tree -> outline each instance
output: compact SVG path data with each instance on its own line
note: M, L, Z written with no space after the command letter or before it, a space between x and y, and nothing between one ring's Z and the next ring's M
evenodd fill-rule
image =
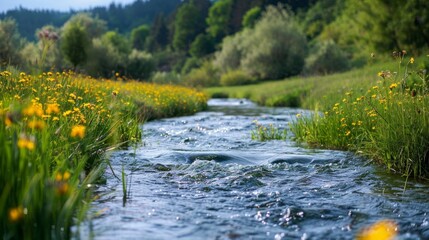
M71 24L66 26L66 27L63 31L61 46L62 52L63 50L64 55L67 59L69 61L73 64L74 68L83 63L87 60L88 54L87 54L90 42L88 37L84 29L80 26L76 24Z
M307 50L307 45L305 37L298 27L292 15L285 8L269 6L259 22L255 25L254 29L246 29L230 37L227 37L222 44L222 50L216 54L215 63L224 73L237 69L241 70L250 75L262 79L278 79L298 74L302 71Z
M206 17L207 13L201 11L198 7L202 7L206 6L200 3L203 0L190 0L192 1L183 4L178 10L175 19L174 26L173 47L178 50L188 51L191 44L198 35L198 34L203 33L206 27L204 20ZM197 5L198 2L200 5Z
M196 38L192 43L189 51L190 53L193 57L200 58L214 52L215 50L214 42L211 36L210 36L206 34L201 34L196 37Z
M145 24L133 29L131 32L131 41L133 48L140 50L142 50L144 49L146 40L150 33L150 28L149 26Z
M107 31L107 26L106 22L97 18L92 17L87 13L79 13L75 15L74 15L64 24L63 28L65 29L70 25L75 25L80 27L85 33L86 31L87 36L89 39L93 39L99 37Z
M208 27L207 26L207 31L215 40L219 41L232 32L231 26L229 24L231 16L232 8L233 4L233 0L219 0L213 4L213 6L209 9L209 13L207 19L206 19Z
M19 34L17 30L17 26L15 20L11 19L6 19L4 20L0 20L0 65L16 65L21 63L19 52L22 47L22 41Z
M243 16L242 25L245 28L252 28L260 17L262 13L262 11L260 7L254 7L247 11L245 15Z
M158 51L163 49L168 45L169 41L169 31L167 27L165 18L163 14L159 14L156 18L154 22L151 27L149 36L147 37L145 45L145 49L151 52L153 52Z

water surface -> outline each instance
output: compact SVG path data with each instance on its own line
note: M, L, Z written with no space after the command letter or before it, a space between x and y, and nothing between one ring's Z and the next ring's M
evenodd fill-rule
M94 203L89 216L92 220L81 227L81 237L97 239L353 239L358 230L381 219L394 219L399 225L399 239L429 239L429 185L409 181L404 192L404 179L387 174L366 160L349 153L340 151L307 149L299 146L291 140L262 142L251 140L250 133L255 127L255 120L264 125L271 124L284 129L301 110L283 108L260 108L248 100L228 100L209 100L209 110L192 116L166 119L146 123L143 127L143 143L138 148L115 152L110 157L115 172L119 177L123 165L127 176L130 194L127 201L123 202L122 182L114 177L110 170L106 170L107 183L97 186L96 194L100 197Z

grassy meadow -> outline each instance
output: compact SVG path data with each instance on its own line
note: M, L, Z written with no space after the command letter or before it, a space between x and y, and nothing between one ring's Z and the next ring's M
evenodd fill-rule
M290 125L296 141L304 142L314 147L349 150L368 157L381 164L391 171L406 176L427 179L429 175L429 117L428 79L427 75L428 57L422 57L417 59L407 56L405 52L398 52L393 61L377 63L361 69L332 75L303 78L295 78L252 85L232 87L210 88L206 89L207 93L212 96L247 97L260 104L270 106L283 106L300 107L317 110L311 116L297 115L297 120Z
M206 108L206 98L204 94L190 89L167 85L157 85L132 81L126 81L119 76L114 80L97 80L67 72L49 72L38 75L30 75L23 72L0 71L0 159L0 187L2 191L0 197L0 235L5 239L56 239L69 238L71 234L71 226L78 224L84 217L92 198L91 189L99 178L106 166L106 151L123 146L128 146L140 140L141 132L139 125L142 121L155 118L191 114Z

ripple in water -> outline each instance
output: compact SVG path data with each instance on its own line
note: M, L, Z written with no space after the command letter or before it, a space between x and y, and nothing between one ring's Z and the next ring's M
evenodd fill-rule
M246 100L211 100L209 111L196 114L195 116L165 119L146 123L143 128L144 134L144 144L137 149L114 152L111 159L115 172L119 174L124 164L129 184L130 195L124 206L122 195L122 183L113 176L110 170L106 171L107 184L97 186L98 200L94 202L89 221L82 226L79 233L80 238L107 239L353 239L359 229L381 219L393 219L400 225L399 239L429 239L429 190L428 185L409 181L404 192L404 179L389 175L364 160L345 152L302 148L290 141L274 141L262 143L250 140L253 119L263 124L272 124L285 127L300 110L283 108L261 108Z

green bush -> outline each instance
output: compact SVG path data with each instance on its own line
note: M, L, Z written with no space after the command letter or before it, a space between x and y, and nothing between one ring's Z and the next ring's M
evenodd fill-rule
M336 72L341 72L349 69L350 64L348 59L345 53L336 45L334 41L330 40L329 41L319 42L316 43L311 52L310 56L306 59L305 72L309 74L328 74Z
M128 57L127 71L127 75L135 79L141 80L145 80L149 79L154 69L154 62L152 57L151 54L141 51L134 49L133 49L131 53Z
M217 69L215 69L212 63L208 61L205 61L200 68L196 68L191 70L184 78L184 84L188 86L199 87L207 87L218 86L219 84L219 80L218 73Z
M182 79L180 75L172 72L155 72L151 80L153 83L162 84L177 84L181 83Z
M222 75L220 79L220 84L224 86L230 86L241 85L250 84L255 82L255 79L244 72L240 70L232 70Z

